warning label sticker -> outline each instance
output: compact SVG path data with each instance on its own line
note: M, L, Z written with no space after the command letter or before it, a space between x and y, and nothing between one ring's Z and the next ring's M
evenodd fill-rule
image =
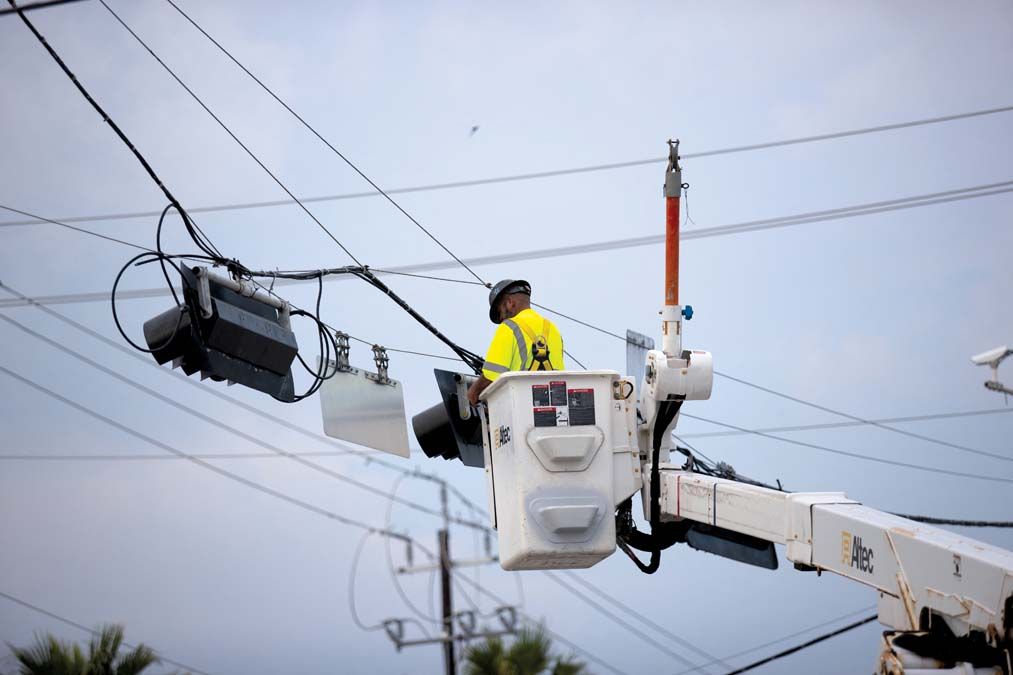
M534 423L534 427L553 427L557 426L557 409L554 407L536 407L533 409Z
M532 405L535 407L544 407L550 405L550 389L548 385L532 385ZM554 401L551 405L557 405ZM565 405L565 401L561 404Z
M568 405L567 398L567 390L565 381L550 381L549 385L550 404L553 406L564 406Z
M572 426L595 425L594 390L590 388L584 389L568 389L569 425Z

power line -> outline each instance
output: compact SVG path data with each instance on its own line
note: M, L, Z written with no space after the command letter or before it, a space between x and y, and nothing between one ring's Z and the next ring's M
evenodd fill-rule
M681 241L739 234L754 231L808 224L978 198L1013 192L1013 180L990 184L924 194L915 196L793 215L682 231ZM464 258L463 261L472 267L510 262L525 261L656 245L664 242L664 235L648 235L597 242ZM82 293L41 296L36 301L46 304L67 304L108 300L108 293ZM386 273L420 273L449 269L458 265L455 261L438 261L399 266L385 266ZM118 294L118 300L159 297L166 293L164 288L123 291ZM278 280L277 287L310 282L303 280L283 280ZM21 306L22 302L6 300L0 302L0 307ZM345 276L331 276L328 281L343 280Z
M11 602L88 633L94 636L98 636L99 632L82 624L64 617L14 596L8 593L0 591L0 596ZM210 675L210 673L178 661L173 660L155 652L161 662L184 669L195 675ZM127 642L121 644L128 649L133 649L137 646Z
M839 622L859 614L864 614L877 608L874 606L859 609L834 618L761 644L726 656L725 660L731 660L739 657L765 648L784 641ZM689 673L697 671L699 667L687 670L681 671L676 675L686 675Z
M288 188L232 131L176 74L120 17L104 0L98 0L103 6L134 38L219 125L274 181L320 228L335 243L354 261L361 266L362 264L335 236Z
M386 498L390 497L388 492L298 456L295 456L276 446L181 403L151 388L136 382L66 346L59 343L7 316L0 314L0 319L17 328L23 332L76 359L166 404L193 416L209 424L277 454L322 474L354 486L362 490ZM393 497L398 503L420 512L442 518L442 512L405 499ZM460 525L485 527L468 521L452 518L451 521ZM195 460L188 455L191 461Z
M278 491L223 469L186 453L74 401L34 381L0 365L0 371L12 378L60 402L121 431L172 454L186 459L203 468L258 491L319 515L362 530L374 532L378 534L403 540L409 539L404 535L380 529L364 522L349 518Z
M894 433L943 446L1003 461L1013 462L1013 457L985 451L888 426L880 422L863 418L786 394L715 370L714 374L743 385L799 404L842 417L862 424L869 425Z
M915 515L896 513L897 516L918 522L929 524L971 527L1000 528L1013 528L1013 521L991 521L950 519L919 515Z
M35 218L42 222L57 225L81 233L86 234L140 250L155 253L153 249L120 239L92 231L84 228L78 227L40 216L8 206L0 205L0 207L6 210Z
M682 438L699 438L733 436L747 434L754 431L769 432L779 432L802 431L831 429L863 426L868 422L861 421L851 421L847 422L840 422L791 426L769 427L743 431L733 431L729 430L713 432L687 433L681 434ZM869 420L868 424L877 423L894 423L917 422L944 419L969 417L1008 413L1013 412L1013 408L1000 408L998 409L987 409L972 411L955 412L885 418Z
M766 664L775 661L822 642L876 620L877 616L875 614L850 624L791 648L765 658L730 672L726 675L737 675L749 671Z
M697 416L682 411L680 414L684 417L701 421L790 444L848 457L877 463L956 477L968 478L996 482L1013 484L1013 479L1000 477L962 472L881 458L869 455L836 449L825 446L774 435L754 430L748 430L742 427Z
M12 2L12 8L6 8L0 9L0 16L8 14L39 9L80 1L81 0L40 0L39 2L23 5L16 5Z
M458 488L436 475L413 469L408 469L375 456L370 452L351 448L319 433L310 431L248 403L211 388L206 387L178 372L161 367L134 351L79 322L51 308L33 303L31 298L0 282L0 288L28 301L33 306L60 321L92 337L99 342L140 362L159 371L170 375L192 387L196 387L208 394L242 408L263 419L310 439L321 441L338 448L342 451L359 455L366 461L402 473L406 473L415 478L434 481L446 485L448 490L465 505L481 514L485 515L483 511L469 500Z
M564 570L560 572L592 593L613 605L658 633L709 661L701 666L694 666L693 671L715 663L725 668L732 668L725 661L706 652L690 641L685 639L661 625L651 620L638 611L607 593L602 589L584 579L581 575L569 570Z
M545 570L542 574L568 591L611 620L643 641L669 656L690 667L694 667L697 665L685 657L680 653L675 651L610 611L581 592L550 571Z
M180 203L169 189L162 181L149 163L115 122L89 93L62 59L25 15L19 12L19 16L22 21L81 94L130 151L151 179L162 192L169 202L183 218L186 228L197 246L210 256L222 257L219 251L187 214ZM9 4L16 8L14 0L8 0ZM198 231L201 236L197 236Z
M929 118L894 124L877 126L811 136L683 154L683 159L689 159L731 154L847 137L952 121L1013 111L1012 105L958 114ZM541 179L600 171L635 167L666 162L668 157L652 157L652 158L582 166L538 172L533 172L476 179L385 189L383 195L399 194L454 189L502 183ZM293 205L291 199L227 204L194 208L191 212L211 212ZM128 219L158 216L159 210L82 216L71 216L60 219L68 222L82 222ZM334 201L380 196L376 190L300 198L303 203ZM32 220L0 223L0 227L39 224Z
M397 202L371 179L343 153L339 150L294 110L260 79L255 75L230 52L200 26L172 0L166 0L171 6L253 80L267 93L362 178L380 195L384 198L415 225L464 268L480 283L487 285L485 281Z

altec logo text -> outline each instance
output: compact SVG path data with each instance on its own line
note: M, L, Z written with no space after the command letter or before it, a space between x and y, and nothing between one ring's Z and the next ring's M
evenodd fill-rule
M842 563L871 574L874 570L873 560L874 556L874 551L870 548L864 546L860 536L855 536L848 532L842 532Z

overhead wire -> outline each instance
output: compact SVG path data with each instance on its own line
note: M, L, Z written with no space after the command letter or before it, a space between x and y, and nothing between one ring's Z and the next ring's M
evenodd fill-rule
M366 531L372 531L379 535L405 540L406 536L399 533L387 531L359 520L347 517L307 502L228 471L206 461L190 455L131 427L121 423L86 406L70 399L43 385L0 364L0 372L82 413L162 450L186 459L198 466L262 493L340 523Z
M1012 105L885 125L875 126L768 142L722 148L682 154L683 159L699 158L731 154L848 137L991 115L1013 111ZM645 159L587 165L547 171L523 173L468 180L390 188L384 190L385 195L434 191L549 178L593 172L635 167L666 162L669 157L654 157ZM293 204L291 200L264 201L225 204L192 208L192 213L225 211L283 206ZM69 222L82 222L140 218L159 215L157 211L141 211L65 217L60 219ZM299 199L304 203L333 201L381 196L375 190L318 196L304 196ZM0 227L39 224L33 220L25 221L0 222Z
M162 181L148 162L122 130L90 94L62 59L32 23L17 6L14 0L8 0L23 22L87 101L131 152L152 180L181 215L190 237L202 252L209 256L223 259L220 252L189 216L175 196Z
M295 462L322 474L384 498L388 498L388 493L371 485L298 456L294 456L282 449L255 436L179 402L151 388L141 384L96 361L85 356L79 352L48 337L5 315L0 314L0 320L91 367L96 369L121 382L166 404L253 444L286 457ZM442 517L442 512L417 503L399 498L395 498L398 503L428 515ZM455 523L459 525L484 528L484 525L453 519Z
M803 629L743 650L725 656L724 660L728 661L765 648L824 627L831 625L860 614L865 614L876 609L874 605L860 609L808 627ZM686 675L690 673L698 671L700 667L680 671L675 675ZM717 662L716 660L704 665L710 665Z
M827 210L682 231L680 239L684 241L719 236L740 234L753 231L814 223L932 205L1013 192L1013 180L996 183L931 193L882 202L874 202ZM664 235L647 235L589 243L550 247L464 258L464 262L473 267L507 262L526 261L655 245L664 243ZM416 274L453 268L457 266L456 261L437 261L382 268L385 274ZM106 293L75 293L39 297L38 301L47 304L61 304L91 302L108 299ZM158 297L164 294L164 289L138 289L121 294L123 299ZM300 280L282 280L277 286L307 283ZM1000 189L987 189L996 185L1005 186ZM6 306L19 304L8 302Z
M13 8L4 8L0 9L0 16L23 11L28 11L46 8L81 1L79 0L40 0L34 3L19 5L12 3Z
M738 426L682 412L682 415L687 418L705 422L745 432L789 444L862 460L920 471L965 478L1010 484L1013 484L1013 479L1001 477L963 472L882 458L849 451L841 450L753 430L751 431Z
M609 618L619 626L631 633L639 639L670 657L690 667L696 667L695 663L673 649L653 637L648 633L634 626L562 579L552 571L544 570L542 574L596 610Z
M742 435L756 431L777 433L782 432L820 430L864 426L867 422L861 421L840 422L759 428L742 432L731 430L682 434L683 438L699 438L720 437ZM1013 413L1013 407L998 408L917 415L873 419L867 423L897 423L918 422L945 419L971 417L1009 413Z
M225 123L204 102L148 45L109 5L105 0L97 0L116 20L162 67L218 124L272 179L311 219L315 224L357 264L362 264L349 250L289 189Z
M801 644L754 662L748 665L735 669L725 675L739 675L754 669L798 652L832 638L877 620L877 615L874 614L827 633L807 641Z
M27 300L30 304L49 316L148 366L172 376L176 379L209 395L229 403L269 421L274 424L314 440L322 441L340 449L357 455L367 462L397 472L410 474L413 478L432 481L443 485L459 500L483 515L489 515L472 502L454 485L435 475L421 471L417 468L410 469L377 457L370 451L353 449L348 446L318 432L311 431L293 423L286 419L270 413L215 389L203 387L196 381L178 372L161 367L119 343L51 308L32 302L33 299L14 288L0 281L0 288L20 298Z
M66 625L73 627L95 636L100 635L99 631L43 608L6 592L0 590L0 596L13 603L48 617ZM208 672L172 659L156 651L156 655L160 662L184 669L193 675L212 675ZM124 641L121 645L128 649L135 649L137 645Z
M881 422L861 417L780 392L745 380L720 371L715 370L714 374L720 377L792 402L835 415L866 425L870 425L880 429L919 440L1003 461L1013 462L1013 457L981 450L943 440L888 426Z
M166 0L171 6L277 102L364 180L380 195L384 198L473 276L476 280L484 285L488 283L465 263L444 244L367 175L342 152L323 136L258 77L243 64L228 50L176 4L173 0Z
M887 464L891 464L919 470L956 475L972 478L976 477L982 479L1003 482L1013 482L1006 479L952 471L899 462L843 451L836 450L819 446L819 449L849 456ZM542 309L579 323L584 326L626 342L626 338L619 335L544 306L538 305ZM723 423L716 424L744 433L752 433L769 437L773 439L795 444L801 444L801 442L752 430L745 429L737 426ZM694 416L684 413L686 417L694 418ZM808 447L814 447L814 444L804 444ZM33 304L41 304L35 299ZM705 421L710 421L703 418L696 418Z
M974 520L943 518L929 516L898 513L892 515L927 524L944 525L968 527L999 528L1013 528L1013 521L1000 521Z

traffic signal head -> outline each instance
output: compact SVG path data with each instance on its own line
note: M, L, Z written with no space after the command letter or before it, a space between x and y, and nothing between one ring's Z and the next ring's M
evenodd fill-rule
M481 424L478 413L470 407L466 395L467 388L474 376L436 369L435 374L442 401L412 418L413 429L423 452L430 458L441 456L445 459L459 459L468 467L484 467L484 455Z
M289 324L288 306L271 296L237 292L245 289L239 282L212 274L205 268L189 268L182 264L179 268L183 284L183 303L145 322L143 329L148 348L159 364L171 363L189 375L199 372L202 378L241 384L285 401L294 400L294 388L291 366L299 348Z

